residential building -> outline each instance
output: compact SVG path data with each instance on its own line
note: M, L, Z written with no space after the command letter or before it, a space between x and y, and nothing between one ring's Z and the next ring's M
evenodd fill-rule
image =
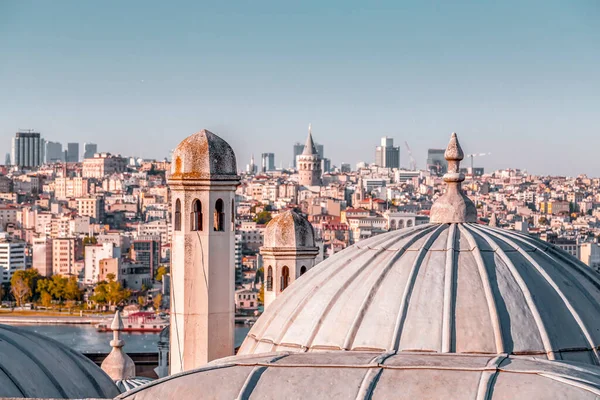
M115 173L123 173L126 169L127 163L126 159L119 156L112 155L109 153L97 153L91 158L86 158L83 162L83 169L82 173L83 177L101 179L108 175Z
M77 199L77 208L79 216L86 216L91 217L93 221L97 223L102 221L104 216L104 202L102 197L83 197Z
M73 178L65 177L66 178L60 177L55 179L55 198L59 200L65 200L71 198L84 197L88 195L90 187L90 183L88 179L80 177L71 177Z
M600 245L597 243L584 243L579 246L580 256L580 260L591 268L595 270L596 272L600 272Z
M0 275L1 273L0 282L3 283L9 283L14 273L18 270L24 270L26 267L26 259L25 255L26 247L26 242L9 237L5 234L0 235Z
M84 283L89 285L92 284L96 284L100 279L100 260L107 259L116 257L115 256L113 243L105 243L101 244L89 245L85 246L85 252Z
M65 276L78 276L79 272L76 266L76 256L79 251L79 243L77 239L73 238L54 238L52 241L52 255L53 259L52 266L52 273Z
M52 275L53 267L53 261L52 252L53 248L52 243L52 239L47 237L41 237L33 239L32 252L33 252L32 263L32 268L37 269L39 273L43 276L48 277Z

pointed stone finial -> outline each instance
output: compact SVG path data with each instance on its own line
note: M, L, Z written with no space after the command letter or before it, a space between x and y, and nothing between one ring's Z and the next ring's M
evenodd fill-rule
M477 213L474 203L462 192L461 183L465 180L465 176L460 172L460 161L465 157L457 137L456 133L452 133L449 143L444 155L448 163L448 171L443 178L447 185L447 189L445 194L436 200L431 209L430 216L431 223L454 223L477 222Z
M121 338L120 333L124 328L120 313L121 312L117 310L111 325L111 329L113 332L113 340L109 343L113 348L111 352L102 363L101 368L115 381L135 378L135 365L133 361L122 349L125 344Z

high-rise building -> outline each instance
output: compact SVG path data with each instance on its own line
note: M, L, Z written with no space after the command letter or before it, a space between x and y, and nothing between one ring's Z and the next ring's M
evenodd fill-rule
M46 144L46 152L45 163L52 163L57 162L64 161L64 155L61 143L57 142L48 141Z
M93 158L96 153L98 152L97 149L97 144L91 143L84 143L84 154L83 158L86 159Z
M275 170L275 157L274 153L262 153L261 158L261 170L263 173L268 171L272 171Z
M393 138L388 138L387 136L381 138L381 145L376 147L375 162L377 166L388 168L394 168L398 169L400 165L400 151L399 147L393 147Z
M10 166L11 164L11 157L10 153L6 153L5 160L5 164L6 166Z
M67 145L66 160L64 161L74 163L79 162L79 143L68 143Z
M132 242L132 259L137 263L143 266L149 272L151 277L153 277L156 270L159 266L160 260L160 236L149 235L147 236L140 236Z
M428 151L427 166L427 170L436 175L440 176L446 173L448 168L448 163L444 156L445 150L443 149L429 149Z
M301 155L304 152L305 144L303 144L298 142L294 144L293 151L293 167L297 169L297 156ZM324 146L320 144L316 143L314 143L315 150L317 155L322 159L324 158Z
M43 164L45 151L44 140L40 137L40 133L29 130L25 131L18 131L13 139L12 148L12 163L17 166L26 168L39 166Z

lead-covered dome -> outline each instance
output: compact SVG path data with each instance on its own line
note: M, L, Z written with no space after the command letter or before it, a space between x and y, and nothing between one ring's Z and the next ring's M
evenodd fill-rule
M312 225L308 220L292 210L289 210L274 217L266 226L264 234L264 248L311 248L315 247L314 233Z
M598 364L597 348L600 344L600 282L594 271L554 246L523 234L474 224L428 224L377 236L354 245L319 264L283 292L256 322L240 349L239 355L279 351L356 350L529 354L543 358L572 360Z
M172 156L172 160L170 180L201 179L237 179L236 159L233 150L227 142L215 134L205 129L188 137L181 142L174 151Z
M476 224L476 209L459 187L465 176L459 173L459 161L464 156L454 133L446 154L449 165L444 180L449 184L446 193L434 205L436 222L380 235L351 246L316 266L288 288L271 304L253 327L241 347L239 354L255 354L276 351L364 350L389 351L414 351L438 353L525 354L542 358L579 361L600 365L598 350L600 343L600 280L594 271L554 246L523 234Z
M58 342L27 330L6 325L0 325L0 397L15 398L112 398L117 396L120 392L109 376L105 373L89 359Z
M600 394L600 369L590 366L576 366L560 363L537 360L530 357L501 355L497 356L448 354L444 355L405 353L400 354L364 352L322 352L318 353L292 353L266 354L247 357L232 357L216 361L200 369L168 377L122 395L121 399L135 400L166 399L190 400L199 398L224 399L312 399L321 398L344 399L499 399L597 399Z

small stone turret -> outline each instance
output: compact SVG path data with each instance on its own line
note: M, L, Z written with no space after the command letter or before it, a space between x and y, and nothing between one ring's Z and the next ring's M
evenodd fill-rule
M127 380L134 378L136 373L135 369L135 365L133 361L123 350L125 343L120 337L120 333L124 328L124 326L120 315L120 311L117 310L114 317L111 327L113 334L113 340L109 343L113 348L111 352L102 363L101 368L115 381Z

